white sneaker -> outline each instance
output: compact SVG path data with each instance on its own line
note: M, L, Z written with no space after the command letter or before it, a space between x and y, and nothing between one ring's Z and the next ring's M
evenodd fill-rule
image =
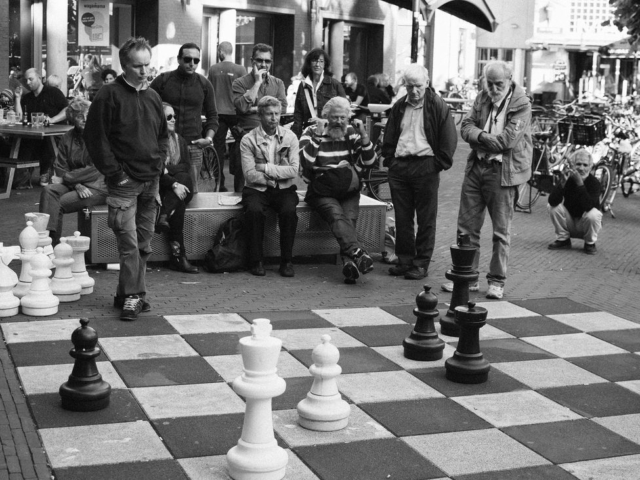
M487 291L486 298L493 299L502 299L503 297L504 288L496 284L489 284L488 290Z
M441 285L441 289L446 292L453 292L454 286L453 282L449 282ZM475 283L469 284L469 291L474 292L480 291L479 290L479 284L480 283L476 282Z

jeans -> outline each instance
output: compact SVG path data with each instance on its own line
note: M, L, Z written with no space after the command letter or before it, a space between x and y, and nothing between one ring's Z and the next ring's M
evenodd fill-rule
M186 207L192 199L194 195L190 173L180 172L173 176L177 182L187 187L190 191L182 201L171 188L159 190L162 202L161 213L165 214L169 216L168 222L170 226L168 234L168 238L169 242L174 241L178 242L184 254L184 234L183 232Z
M564 241L573 238L583 238L586 243L596 243L599 232L602 226L602 212L594 207L590 211L583 213L582 217L578 218L573 218L562 203L554 207L548 205L549 214L555 230L557 241Z
M331 197L324 197L312 195L308 195L305 200L329 225L331 231L339 243L341 254L344 256L350 256L360 245L357 237L356 226L359 213L359 208L360 192L356 191L339 200Z
M294 242L298 220L296 207L299 202L295 186L283 189L269 187L263 192L253 188L245 187L242 193L242 202L245 214L245 230L248 243L249 262L254 263L263 260L263 246L266 215L269 208L274 209L278 214L278 225L280 233L281 262L288 262L292 260Z
M116 237L120 261L120 268L119 281L116 293L119 296L139 295L146 296L145 274L147 261L151 253L151 242L154 232L155 222L158 205L157 198L159 191L159 177L147 182L141 182L131 179L125 184L121 186L108 186L108 225L113 230Z
M416 158L407 159L394 158L389 169L389 184L395 212L396 228L396 241L395 252L401 265L414 265L428 269L434 250L436 234L436 223L438 204L438 193L440 178L434 157ZM414 213L417 218L418 230L416 235L414 225Z
M227 152L226 137L229 129L238 124L237 115L218 114L219 126L216 132L213 141L220 163L220 186L221 190L225 186L224 168L225 153Z
M190 156L191 169L190 173L193 186L192 193L198 193L198 181L203 160L202 148L196 145L188 145L188 148Z
M79 196L75 189L62 184L50 184L43 188L40 198L39 212L50 214L49 224L48 226L52 240L52 245L55 246L59 243L62 232L64 214L81 211L83 208L92 206L105 204L107 195L106 192L88 187L92 194L90 197L84 199Z
M230 170L234 176L234 192L239 192L243 191L244 186L245 182L244 180L244 176L241 164L241 160L240 141L236 141L233 150L233 154L230 159Z
M478 248L473 264L474 271L478 271L480 251L479 245L480 233L487 210L493 225L493 250L487 278L489 282L504 288L507 272L507 267L510 248L510 231L513 214L513 209L517 186L501 187L501 172L502 164L498 162L487 163L476 160L466 173L462 184L460 207L458 217L458 233L469 234L472 246Z

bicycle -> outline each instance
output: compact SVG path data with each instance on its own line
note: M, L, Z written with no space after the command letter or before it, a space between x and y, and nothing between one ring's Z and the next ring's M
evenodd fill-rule
M383 165L382 148L384 133L384 125L380 124L375 124L381 127L380 133L374 146L374 150L376 154L378 161L376 165L366 171L362 179L362 192L366 195L387 204L387 210L392 210L393 206L388 179L388 168Z
M216 151L214 147L209 145L203 148L203 159L202 164L197 181L198 183L198 192L219 192L220 188L221 165Z

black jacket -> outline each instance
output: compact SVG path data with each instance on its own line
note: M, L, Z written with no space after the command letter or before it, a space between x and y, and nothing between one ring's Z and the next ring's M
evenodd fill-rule
M590 211L591 209L600 207L599 194L600 196L600 183L591 173L584 181L582 186L577 186L571 177L567 181L563 189L559 184L554 187L549 196L548 202L550 206L554 207L563 202L565 207L572 217L577 218L581 218L584 213Z
M313 99L312 87L303 81L300 82L296 96L294 107L294 122L291 129L299 139L302 132L308 125L307 123L312 116L305 94L305 89L309 90L310 98ZM341 83L329 76L325 75L316 95L317 102L316 109L316 114L319 118L322 113L322 109L329 99L338 96L346 98L346 94Z

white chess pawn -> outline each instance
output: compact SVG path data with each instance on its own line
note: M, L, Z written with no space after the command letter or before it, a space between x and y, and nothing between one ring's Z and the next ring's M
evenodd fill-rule
M8 317L17 315L19 311L20 299L15 296L12 291L18 281L18 277L14 271L8 267L9 263L13 260L14 254L9 250L4 248L2 243L0 243L0 317Z
M63 237L58 245L54 248L55 257L53 262L57 268L51 282L51 289L54 295L58 297L61 302L72 302L80 299L82 287L75 278L72 273L71 267L74 262L72 256L73 252L73 248L67 243L67 239Z
M73 275L82 288L81 295L85 295L93 293L93 289L95 284L95 280L89 276L86 267L84 255L90 246L90 238L85 236L81 236L79 231L75 231L73 237L66 237L68 243L73 249L73 262L71 269Z
M299 417L298 423L305 428L316 431L334 431L342 429L347 426L350 413L350 405L343 400L339 392L336 379L340 374L342 370L338 364L339 354L337 347L330 343L331 339L330 335L322 335L321 339L322 343L314 348L312 354L313 364L309 369L310 373L315 377L311 389L306 398L300 401L297 406Z
M19 256L22 262L21 270L18 283L14 288L13 292L16 297L21 298L27 294L30 288L32 279L30 273L31 269L30 260L32 256L36 254L36 250L39 239L38 233L34 227L32 222L28 220L27 225L19 235L19 240L22 250Z
M58 312L59 300L51 291L49 276L51 275L51 271L48 267L50 260L43 252L42 248L38 246L37 253L31 257L31 274L32 280L30 290L21 300L22 313L26 315L39 316L44 316L53 315Z
M229 450L227 457L230 476L235 480L279 480L284 478L288 457L286 451L278 445L274 437L272 415L272 398L281 395L286 389L285 381L277 375L277 364L282 344L281 340L270 336L272 327L268 319L255 319L251 327L252 336L241 338L240 344L244 373L233 381L232 387L238 394L246 399L246 407L242 433L237 445Z

